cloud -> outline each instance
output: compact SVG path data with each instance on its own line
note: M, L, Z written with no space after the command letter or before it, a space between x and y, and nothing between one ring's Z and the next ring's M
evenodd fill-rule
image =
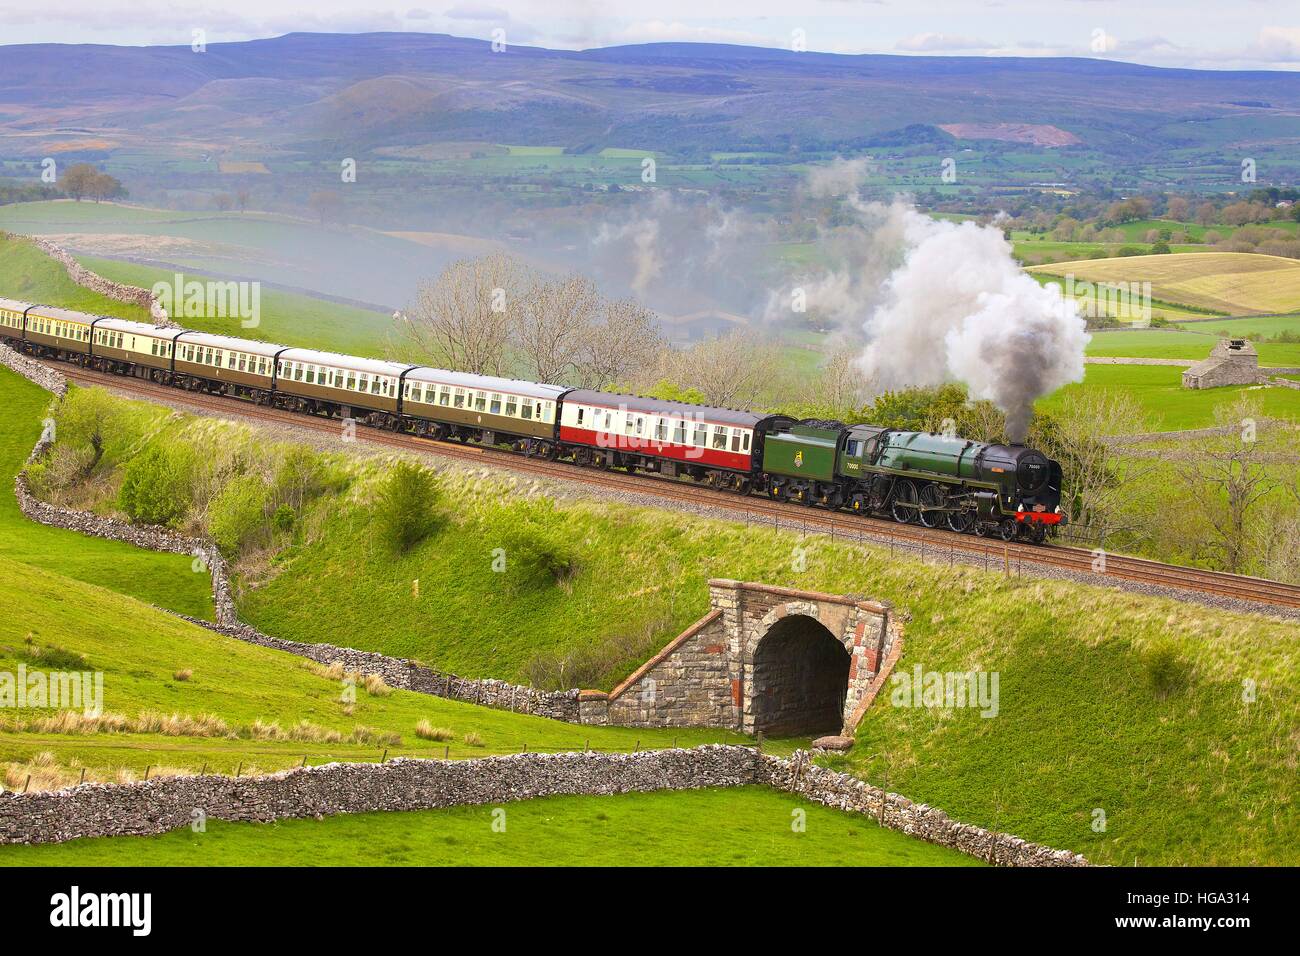
M916 34L898 41L895 46L897 50L909 52L929 52L987 50L995 48L997 44L973 38L940 33L925 32Z
M705 26L690 26L679 21L667 22L660 20L634 22L612 36L610 41L618 43L693 42L724 43L766 47L788 46L788 38L778 39L747 31L724 29Z
M509 12L501 8L483 5L467 4L459 4L446 11L445 15L448 19L457 20L502 22L511 20Z

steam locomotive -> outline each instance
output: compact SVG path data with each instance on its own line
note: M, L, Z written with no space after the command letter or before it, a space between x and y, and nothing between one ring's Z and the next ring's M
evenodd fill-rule
M898 522L1041 543L1066 521L1061 506L1062 471L1058 463L1023 445L984 444L952 436L732 410L595 390L573 388L330 353L94 315L0 298L0 340L24 353L192 391L225 395L309 415L345 419L429 438L508 447L517 453L598 468L650 473L747 495L756 493L820 508L891 516Z

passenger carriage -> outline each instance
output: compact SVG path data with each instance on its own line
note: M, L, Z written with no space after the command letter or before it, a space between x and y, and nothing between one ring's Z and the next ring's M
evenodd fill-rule
M276 357L290 350L286 346L200 332L184 331L175 335L171 351L171 369L177 384L187 388L254 399L264 403L270 400L276 377Z
M555 424L562 397L570 390L565 387L416 366L403 378L403 413L412 423L410 431L436 439L449 437L474 440L489 445L508 442L518 451L550 457L555 453Z
M578 463L603 467L625 467L674 477L685 476L725 489L748 492L760 477L758 473L764 435L779 423L793 421L785 416L760 414L622 394L579 389L565 393L559 431L562 449Z
M300 411L363 419L373 424L396 428L399 420L399 397L403 378L414 366L406 364L296 348L278 350L276 361L276 391L289 399L280 404Z

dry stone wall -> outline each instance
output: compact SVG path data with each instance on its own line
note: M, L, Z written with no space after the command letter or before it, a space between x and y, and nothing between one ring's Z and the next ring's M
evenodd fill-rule
M852 776L812 764L809 753L797 752L790 759L782 759L764 755L759 757L754 782L765 784L840 810L870 816L882 826L1004 866L1089 866L1083 855L1028 842L1015 836L957 822L937 808L913 802L902 796L882 790Z
M170 318L152 291L110 280L84 267L68 252L50 240L37 236L27 236L29 240L43 252L60 263L74 282L97 293L116 300L141 306L149 311L154 323L162 327L179 328Z
M747 747L707 745L691 749L653 750L630 754L579 753L525 754L457 761L398 758L381 764L332 764L246 778L218 776L166 777L128 784L86 784L61 790L22 794L0 792L0 844L39 844L91 837L159 834L191 825L196 819L267 822L288 818L321 818L332 814L437 809L466 805L497 804L557 795L599 795L764 784L846 812L869 815L882 826L1004 866L1087 866L1083 856L1034 844L1012 836L958 823L939 810L884 791L852 777L816 766L805 751L786 759L769 757Z

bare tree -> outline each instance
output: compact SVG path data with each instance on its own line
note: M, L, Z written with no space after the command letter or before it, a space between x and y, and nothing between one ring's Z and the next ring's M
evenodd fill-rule
M514 342L534 379L546 383L559 384L574 380L583 344L591 335L600 307L600 298L594 283L589 279L575 274L562 279L550 281L533 278L528 285L516 314Z
M615 386L620 383L648 382L659 369L668 348L667 341L660 330L655 314L633 298L606 301L602 302L603 321L591 325L579 346L577 361L577 379L583 386L595 388Z
M1206 521L1214 537L1211 543L1221 553L1224 568L1231 572L1242 572L1250 564L1252 556L1253 519L1258 505L1279 483L1267 466L1272 454L1267 437L1270 430L1262 418L1260 404L1253 398L1243 394L1233 403L1219 406L1214 413L1220 432L1198 440L1191 452L1174 458L1174 471L1184 502Z
M460 371L499 375L503 373L512 325L519 312L527 280L526 272L517 260L498 253L479 258L455 261L446 267L435 281L419 286L415 300L399 325L398 350L402 356Z
M824 408L836 414L845 414L857 410L865 399L865 377L857 362L860 348L850 346L836 349L821 367L816 375L802 383L798 390L800 395L800 404L815 408Z
M1068 392L1050 423L1035 429L1034 442L1046 453L1063 464L1063 502L1074 524L1088 535L1104 542L1107 535L1123 530L1141 532L1153 507L1143 496L1132 493L1155 467L1152 461L1125 454L1113 438L1140 430L1145 416L1137 402L1124 392L1105 390L1081 390Z
M668 363L670 377L681 387L697 389L711 405L745 410L757 405L779 367L779 349L749 330L740 329L717 338L700 343L685 351L674 353Z

